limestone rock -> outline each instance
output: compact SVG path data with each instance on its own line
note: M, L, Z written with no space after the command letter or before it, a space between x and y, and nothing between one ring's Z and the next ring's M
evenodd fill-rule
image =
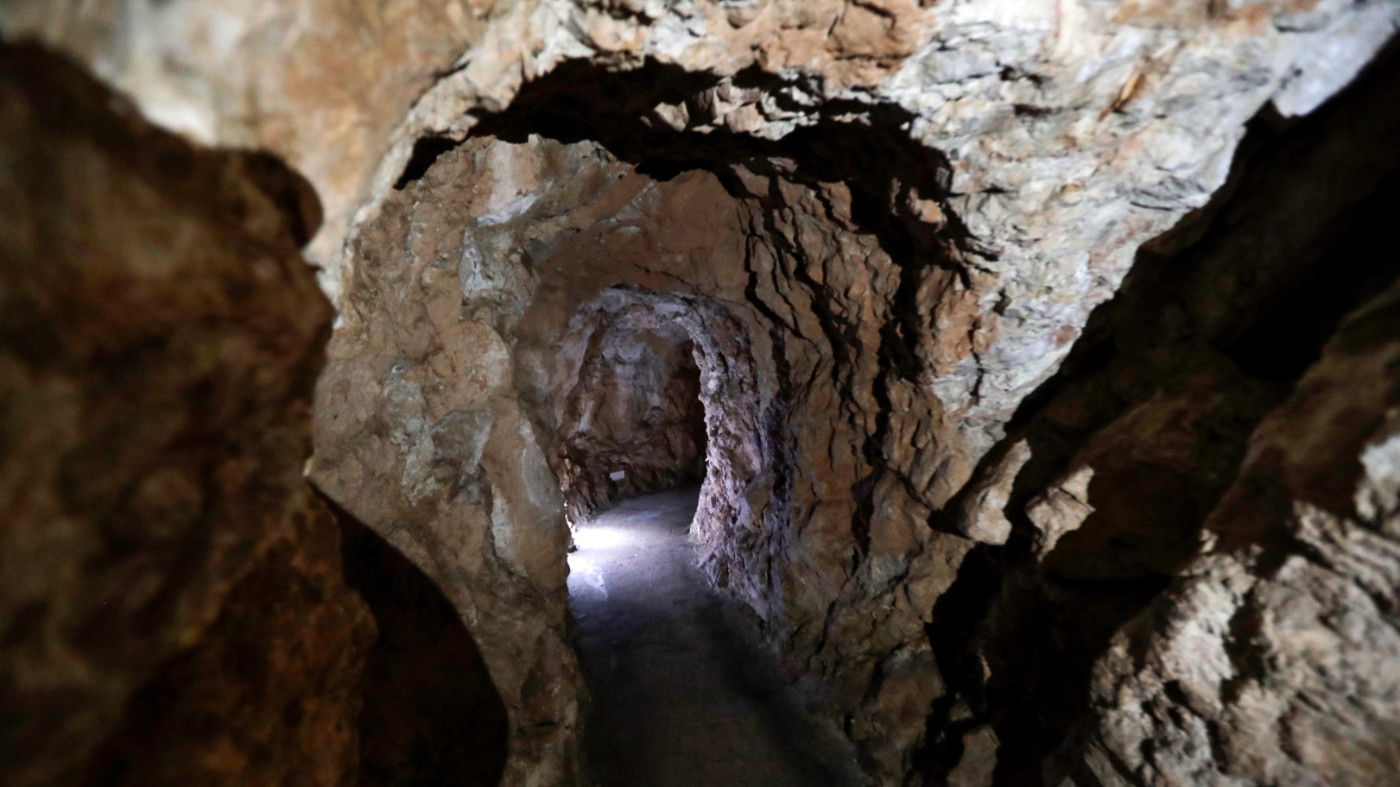
M566 663L526 674L548 646L503 633L526 627L560 643L563 597L550 579L564 562L554 519L511 511L511 500L559 500L559 484L600 483L613 468L601 446L655 443L645 456L623 447L628 462L688 461L699 435L682 434L673 452L646 430L621 430L623 420L598 411L599 396L673 396L655 388L680 368L669 360L663 374L639 374L648 335L692 354L698 386L666 406L666 413L704 406L707 474L694 532L702 566L715 582L758 610L773 637L813 664L883 747L897 741L882 768L903 770L921 738L915 720L937 696L940 681L921 631L931 604L970 542L927 530L928 512L888 473L872 485L864 513L849 501L851 479L871 475L856 447L873 428L877 366L870 357L849 371L826 360L827 328L781 301L825 296L777 271L771 273L772 300L750 301L748 266L805 265L842 285L832 306L872 348L881 342L873 323L865 322L869 274L833 265L834 248L867 254L885 272L889 264L873 238L820 219L848 192L774 180L792 208L790 229L766 230L770 207L757 197L734 197L716 176L701 171L658 182L588 143L566 145L534 138L518 144L483 136L443 155L385 208L359 241L362 258L319 390L316 482L442 581L482 639L483 655L510 705L532 701L511 687L529 685L552 704L538 706L557 727L561 747L529 768L566 769L573 675ZM827 409L842 400L830 373L862 380L852 391L870 409L833 421ZM502 586L527 590L540 606L501 605ZM633 369L625 386L600 387L596 376L610 369ZM792 323L774 350L771 315ZM861 699L877 678L888 688L873 705ZM493 470L493 451L510 450L512 461ZM849 541L852 516L861 518L860 542ZM495 419L448 416L491 409ZM486 446L482 451L444 451L445 445ZM790 231L806 249L788 253ZM866 553L851 576L853 549ZM576 463L590 454L600 467Z
M548 465L546 452L515 390L509 328L524 307L533 284L522 262L525 247L510 247L511 220L531 210L543 162L533 151L515 152L502 147L469 158L489 177L459 179L441 192L442 202L393 201L359 241L364 262L346 296L344 313L328 348L328 364L317 386L315 433L318 446L310 477L332 499L406 555L440 587L478 642L482 659L510 717L504 784L564 783L573 776L572 739L577 714L575 657L565 641L565 559L568 539L559 484ZM464 236L462 226L482 228Z
M555 414L560 427L552 460L572 522L587 517L615 500L702 482L706 475L706 427L693 341L680 323L662 320L654 329L636 326L655 322L648 304L638 304L621 313L601 309L581 311L578 327L572 326L558 362L570 365L571 390L556 399L564 410Z
M1090 503L1088 489L1093 476L1093 467L1084 465L1027 504L1026 515L1038 531L1034 546L1038 555L1043 557L1054 550L1060 538L1078 529L1095 510Z
M998 741L994 730L989 725L979 725L962 736L963 754L957 765L948 776L947 782L950 787L988 787L992 785L996 762L996 752Z
M1239 669L1214 666L1219 651L1237 654L1250 633L1236 596L1273 576L1288 555L1230 541L1227 533L1261 527L1256 510L1289 520L1295 503L1271 497L1273 469L1251 472L1264 425L1275 422L1307 384L1342 317L1396 277L1395 259L1359 251L1375 243L1397 159L1383 139L1395 125L1391 59L1311 118L1289 124L1267 113L1256 121L1229 186L1208 208L1142 251L1135 271L1111 308L1100 311L1065 371L1019 417L1023 426L1006 439L1027 439L1035 454L1019 473L1006 514L1015 524L1006 553L968 565L945 599L974 610L934 626L940 640L966 632L969 642L939 661L945 672L965 672L948 686L996 729L1003 743L998 768L1027 780L1142 784L1159 779L1228 783L1234 778L1314 782L1358 780L1348 767L1319 759L1296 765L1287 778L1242 770L1220 741L1249 738L1263 717L1208 709L1247 700L1198 676ZM1293 429L1332 451L1348 445L1341 425ZM1140 712L1138 695L1116 691L1127 673L1162 692ZM1062 513L1079 526L1045 552L1045 531ZM1181 669L1139 661L1146 650L1173 648ZM1375 382L1381 363L1350 367L1360 388ZM1127 731L1111 747L1076 728ZM1065 482L1092 467L1088 486L1064 497ZM1317 492L1337 484L1314 477L1295 486ZM1240 743L1268 761L1273 744ZM1335 548L1336 559L1371 549L1358 544ZM1293 679L1309 686L1304 669L1279 678L1275 688ZM1284 604L1277 594L1251 608L1266 618L1265 604ZM1379 656L1388 646L1378 642L1356 647ZM1328 460L1344 467L1358 460L1337 455ZM1354 393L1338 382L1338 403ZM990 680L976 666L984 658L990 666ZM950 719L933 727L957 730Z
M1018 471L1031 459L1031 449L1026 441L1015 442L988 475L970 484L960 505L959 517L955 526L962 535L982 543L998 545L1005 544L1012 530L1012 524L1004 515Z

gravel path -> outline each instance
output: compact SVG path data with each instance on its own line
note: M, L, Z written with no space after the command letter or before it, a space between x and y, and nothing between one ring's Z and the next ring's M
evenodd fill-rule
M710 591L696 568L687 532L696 507L697 489L666 492L624 502L578 529L578 551L570 556L570 606L577 621L579 650L592 699L583 734L584 773L599 787L777 787L845 787L865 784L847 743L834 729L805 715L790 681L784 679L772 655L757 642L752 614Z

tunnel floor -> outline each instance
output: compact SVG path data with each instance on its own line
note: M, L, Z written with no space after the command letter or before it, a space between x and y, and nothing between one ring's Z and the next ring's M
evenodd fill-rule
M844 738L805 715L798 697L771 654L758 642L751 614L710 590L697 570L687 532L697 505L698 489L683 489L625 501L578 528L578 550L570 556L570 605L576 619L580 654L592 701L581 741L587 780L600 787L820 786L842 787L866 783Z

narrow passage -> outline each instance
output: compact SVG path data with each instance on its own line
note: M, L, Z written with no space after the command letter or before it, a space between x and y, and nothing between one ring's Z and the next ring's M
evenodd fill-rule
M781 787L785 785L847 787L866 783L844 738L805 715L770 653L760 644L744 610L710 590L695 567L687 532L697 505L698 489L666 492L626 501L578 528L577 551L570 556L570 605L577 622L580 653L592 701L582 740L585 773L597 787Z

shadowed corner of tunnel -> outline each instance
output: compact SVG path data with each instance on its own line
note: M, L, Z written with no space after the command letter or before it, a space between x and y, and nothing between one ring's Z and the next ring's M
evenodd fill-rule
M380 635L368 654L359 722L360 785L458 785L462 787L492 787L500 782L508 753L508 719L505 704L491 679L477 643L442 590L425 573L388 542L319 491L318 495L334 514L339 525L346 583L363 597L376 619Z

